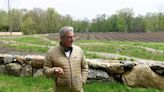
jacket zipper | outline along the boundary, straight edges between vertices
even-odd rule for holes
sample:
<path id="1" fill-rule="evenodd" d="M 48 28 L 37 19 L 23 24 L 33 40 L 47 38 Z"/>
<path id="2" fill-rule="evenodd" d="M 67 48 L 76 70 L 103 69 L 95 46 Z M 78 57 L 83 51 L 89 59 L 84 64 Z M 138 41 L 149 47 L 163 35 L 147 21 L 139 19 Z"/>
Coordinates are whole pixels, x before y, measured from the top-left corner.
<path id="1" fill-rule="evenodd" d="M 70 57 L 68 59 L 70 68 L 71 78 L 71 92 L 72 92 L 72 70 L 71 66 Z"/>

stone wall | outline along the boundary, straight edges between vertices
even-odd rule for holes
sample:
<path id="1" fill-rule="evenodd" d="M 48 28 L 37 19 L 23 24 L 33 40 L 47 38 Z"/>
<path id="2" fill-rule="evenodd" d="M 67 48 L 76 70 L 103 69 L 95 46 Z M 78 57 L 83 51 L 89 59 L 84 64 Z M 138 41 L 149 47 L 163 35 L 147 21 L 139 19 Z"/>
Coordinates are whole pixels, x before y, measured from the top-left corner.
<path id="1" fill-rule="evenodd" d="M 2 55 L 1 53 L 0 58 L 0 73 L 2 74 L 6 74 L 18 76 L 33 76 L 35 77 L 40 76 L 44 76 L 43 73 L 43 72 L 44 56 L 40 56 L 34 55 L 36 56 L 31 55 L 23 56 L 15 55 L 17 56 L 13 55 L 4 54 Z"/>
<path id="2" fill-rule="evenodd" d="M 146 60 L 131 62 L 133 61 L 127 61 L 111 60 L 91 59 L 86 59 L 87 63 L 88 61 L 89 68 L 88 81 L 96 80 L 107 81 L 111 82 L 114 81 L 121 83 L 123 83 L 130 86 L 137 87 L 153 87 L 157 88 L 164 89 L 164 64 L 163 62 L 153 61 L 146 61 Z M 34 55 L 30 55 L 22 56 L 16 55 L 0 54 L 0 73 L 2 74 L 6 74 L 18 76 L 34 76 L 32 77 L 44 76 L 43 72 L 44 56 Z"/>

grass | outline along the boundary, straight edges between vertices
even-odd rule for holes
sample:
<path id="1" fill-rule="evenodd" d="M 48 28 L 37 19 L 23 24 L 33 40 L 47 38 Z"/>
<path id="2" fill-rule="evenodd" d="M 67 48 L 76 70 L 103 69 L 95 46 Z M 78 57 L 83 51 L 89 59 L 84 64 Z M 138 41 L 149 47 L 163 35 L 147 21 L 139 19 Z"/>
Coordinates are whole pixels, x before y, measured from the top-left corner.
<path id="1" fill-rule="evenodd" d="M 158 50 L 164 50 L 164 43 L 154 42 L 143 42 L 135 41 L 137 42 L 127 41 L 108 41 L 94 40 L 80 40 L 75 42 L 79 44 L 80 43 L 86 43 L 93 44 L 97 43 L 95 44 L 99 43 L 98 46 L 99 44 L 106 45 L 114 45 L 118 46 L 121 45 L 136 46 L 140 46 L 152 48 Z"/>
<path id="2" fill-rule="evenodd" d="M 39 38 L 33 37 L 22 37 L 20 38 L 16 38 L 16 41 L 21 42 L 34 44 L 43 45 L 55 45 L 50 42 L 52 41 L 44 40 L 40 37 Z"/>
<path id="3" fill-rule="evenodd" d="M 148 59 L 155 60 L 164 61 L 164 53 L 160 54 L 161 53 L 155 53 L 144 50 L 140 48 L 131 47 L 127 46 L 121 46 L 117 45 L 119 46 L 111 45 L 97 45 L 93 44 L 92 46 L 92 44 L 88 45 L 84 44 L 79 44 L 80 47 L 85 51 L 90 51 L 99 52 L 114 53 L 127 56 L 135 57 L 139 58 Z"/>
<path id="4" fill-rule="evenodd" d="M 56 44 L 55 40 L 53 44 L 52 41 L 43 39 L 42 37 L 29 36 L 25 36 L 23 37 L 19 37 L 9 38 L 11 37 L 7 38 L 0 38 L 7 41 L 14 41 L 18 42 L 31 44 L 44 45 L 55 45 Z"/>
<path id="5" fill-rule="evenodd" d="M 55 92 L 52 90 L 54 90 L 53 86 L 54 84 L 53 80 L 47 78 L 41 77 L 17 77 L 5 75 L 0 75 L 0 92 Z M 84 87 L 84 92 L 163 92 L 164 90 L 161 90 L 153 88 L 135 88 L 129 87 L 125 85 L 120 84 L 113 82 L 114 83 L 104 82 L 95 81 L 91 83 L 87 83 Z"/>
<path id="6" fill-rule="evenodd" d="M 53 92 L 52 89 L 53 91 L 52 85 L 53 87 L 53 81 L 49 79 L 40 77 L 35 78 L 33 77 L 17 77 L 4 75 L 0 75 L 0 92 Z"/>
<path id="7" fill-rule="evenodd" d="M 91 40 L 78 40 L 80 41 L 75 41 L 75 44 L 79 45 L 85 52 L 90 51 L 98 52 L 113 53 L 128 56 L 139 58 L 155 60 L 162 61 L 164 61 L 164 47 L 164 43 L 146 42 L 138 42 L 120 41 L 109 41 Z M 41 37 L 29 36 L 24 36 L 26 37 L 10 38 L 2 38 L 5 39 L 11 39 L 17 42 L 20 42 L 33 44 L 35 45 L 31 45 L 25 44 L 27 45 L 17 44 L 9 44 L 8 47 L 10 48 L 14 48 L 20 50 L 18 51 L 23 51 L 39 53 L 43 53 L 43 54 L 47 52 L 49 46 L 55 45 L 57 43 L 52 43 L 50 40 L 46 41 Z M 87 58 L 98 58 L 105 59 L 104 57 L 93 54 L 85 53 Z M 160 50 L 163 51 L 163 53 L 154 52 L 148 51 L 144 49 L 146 47 L 151 48 L 156 50 Z M 46 47 L 39 46 L 35 46 L 37 45 L 42 45 Z"/>
<path id="8" fill-rule="evenodd" d="M 37 46 L 33 45 L 35 46 L 27 45 L 19 45 L 15 44 L 11 44 L 7 46 L 10 48 L 14 48 L 18 50 L 19 51 L 25 52 L 23 51 L 29 52 L 42 53 L 46 53 L 48 49 L 48 47 L 43 47 Z"/>
<path id="9" fill-rule="evenodd" d="M 90 58 L 94 59 L 97 58 L 95 59 L 99 58 L 104 59 L 108 59 L 102 56 L 100 56 L 94 53 L 91 54 L 91 53 L 84 52 L 84 53 L 86 57 L 86 58 Z"/>
<path id="10" fill-rule="evenodd" d="M 100 82 L 96 81 L 90 84 L 87 84 L 85 87 L 84 91 L 87 92 L 163 92 L 164 90 L 160 90 L 152 88 L 135 88 L 129 87 L 125 85 L 116 83 L 114 82 L 110 83 L 106 82 Z"/>

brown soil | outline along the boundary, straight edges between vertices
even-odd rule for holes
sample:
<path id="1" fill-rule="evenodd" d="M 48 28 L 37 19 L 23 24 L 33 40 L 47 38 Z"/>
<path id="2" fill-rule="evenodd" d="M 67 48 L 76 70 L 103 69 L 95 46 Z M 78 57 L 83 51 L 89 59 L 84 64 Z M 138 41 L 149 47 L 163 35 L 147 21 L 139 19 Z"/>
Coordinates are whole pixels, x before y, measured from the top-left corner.
<path id="1" fill-rule="evenodd" d="M 156 32 L 152 33 L 154 32 L 146 33 L 124 33 L 118 32 L 120 33 L 112 32 L 91 32 L 87 33 L 76 33 L 75 36 L 75 40 L 105 40 L 112 41 L 110 40 L 126 41 L 135 41 L 150 42 L 164 42 L 164 32 Z M 58 41 L 59 39 L 59 34 L 52 34 L 46 37 L 49 39 Z"/>

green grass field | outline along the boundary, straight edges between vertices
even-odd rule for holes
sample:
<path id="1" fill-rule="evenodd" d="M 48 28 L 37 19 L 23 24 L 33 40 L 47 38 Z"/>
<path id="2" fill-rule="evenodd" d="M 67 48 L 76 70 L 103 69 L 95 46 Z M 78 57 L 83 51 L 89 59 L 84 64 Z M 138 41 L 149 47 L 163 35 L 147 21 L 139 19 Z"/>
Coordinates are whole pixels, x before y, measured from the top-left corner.
<path id="1" fill-rule="evenodd" d="M 47 78 L 41 77 L 34 77 L 36 78 L 30 77 L 17 77 L 5 75 L 0 75 L 0 92 L 54 92 L 54 87 L 53 89 L 54 84 L 52 80 Z M 102 82 L 95 81 L 93 82 L 87 83 L 84 87 L 84 92 L 164 92 L 164 90 L 162 90 L 151 88 L 136 88 L 128 87 L 128 86 L 116 83 Z"/>
<path id="2" fill-rule="evenodd" d="M 134 57 L 138 58 L 147 59 L 153 60 L 164 61 L 164 43 L 146 42 L 138 42 L 120 41 L 109 41 L 91 40 L 78 40 L 80 41 L 75 41 L 75 44 L 81 47 L 84 51 L 85 52 L 93 51 L 96 52 L 101 52 L 118 54 L 126 56 Z M 35 37 L 29 36 L 31 37 L 26 36 L 28 37 L 9 38 L 0 38 L 0 40 L 9 41 L 14 41 L 17 43 L 15 44 L 11 44 L 5 45 L 5 47 L 14 48 L 18 50 L 19 51 L 24 51 L 29 52 L 42 53 L 42 54 L 46 53 L 49 48 L 48 46 L 54 46 L 58 44 L 58 42 L 50 40 L 51 39 L 47 40 L 43 39 L 43 37 Z M 104 58 L 99 56 L 87 53 L 85 53 L 87 58 Z M 153 51 L 146 50 L 149 49 L 153 49 Z"/>
<path id="3" fill-rule="evenodd" d="M 139 42 L 119 41 L 109 41 L 89 40 L 81 40 L 79 41 L 75 41 L 75 44 L 79 46 L 83 49 L 85 54 L 87 58 L 99 58 L 104 59 L 104 57 L 94 54 L 86 53 L 91 51 L 95 52 L 99 52 L 112 53 L 127 56 L 145 59 L 158 60 L 163 62 L 164 60 L 164 43 L 147 42 Z M 0 75 L 0 92 L 53 92 L 53 81 L 50 79 L 39 77 L 35 78 L 29 77 L 16 77 L 4 75 Z M 48 39 L 48 40 L 43 38 L 45 37 L 42 36 L 38 37 L 27 36 L 23 37 L 17 37 L 11 38 L 13 37 L 1 38 L 0 36 L 0 40 L 8 42 L 13 41 L 16 43 L 12 44 L 0 44 L 1 48 L 5 47 L 6 48 L 13 48 L 17 50 L 18 51 L 23 52 L 38 53 L 45 54 L 49 48 L 48 46 L 54 46 L 58 44 L 58 42 Z M 128 87 L 128 86 L 116 83 L 98 82 L 96 81 L 91 83 L 87 83 L 84 87 L 84 91 L 87 92 L 164 92 L 164 90 L 162 90 L 151 88 L 136 88 Z M 153 51 L 146 50 L 146 48 L 153 49 Z"/>

